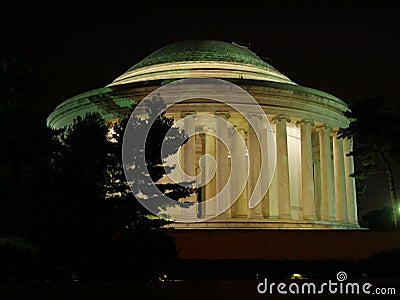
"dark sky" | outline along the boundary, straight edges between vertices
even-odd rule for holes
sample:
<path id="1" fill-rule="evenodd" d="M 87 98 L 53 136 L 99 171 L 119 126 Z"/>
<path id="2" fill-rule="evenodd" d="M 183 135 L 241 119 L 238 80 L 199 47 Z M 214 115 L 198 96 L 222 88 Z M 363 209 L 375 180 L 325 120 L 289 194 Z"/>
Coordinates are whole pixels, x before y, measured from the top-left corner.
<path id="1" fill-rule="evenodd" d="M 354 1 L 322 3 L 326 1 L 272 1 L 264 1 L 259 5 L 244 1 L 227 3 L 219 8 L 212 4 L 201 1 L 181 2 L 166 1 L 163 6 L 152 1 L 149 5 L 127 4 L 109 1 L 92 6 L 84 6 L 70 3 L 59 6 L 47 6 L 39 4 L 24 4 L 16 2 L 2 11 L 0 56 L 18 56 L 38 71 L 38 79 L 45 87 L 42 96 L 34 105 L 46 114 L 64 100 L 75 95 L 107 84 L 154 50 L 173 42 L 190 39 L 218 39 L 245 45 L 298 84 L 315 88 L 331 93 L 349 103 L 361 98 L 383 95 L 393 107 L 400 107 L 400 45 L 399 6 L 394 2 L 382 1 L 370 2 Z"/>
<path id="2" fill-rule="evenodd" d="M 264 1 L 262 7 L 243 2 L 218 8 L 203 2 L 189 4 L 185 7 L 169 2 L 168 7 L 158 6 L 155 2 L 151 5 L 99 4 L 94 6 L 66 5 L 59 7 L 15 5 L 2 12 L 1 25 L 1 54 L 18 56 L 36 68 L 45 87 L 45 94 L 39 104 L 46 110 L 51 110 L 54 106 L 67 98 L 91 89 L 104 86 L 148 54 L 157 49 L 172 42 L 190 39 L 220 39 L 244 44 L 297 83 L 330 92 L 348 102 L 368 96 L 384 95 L 391 102 L 396 102 L 400 91 L 400 44 L 399 7 L 395 2 L 379 1 L 373 3 L 360 1 L 321 3 L 314 1 L 280 2 L 274 4 Z"/>

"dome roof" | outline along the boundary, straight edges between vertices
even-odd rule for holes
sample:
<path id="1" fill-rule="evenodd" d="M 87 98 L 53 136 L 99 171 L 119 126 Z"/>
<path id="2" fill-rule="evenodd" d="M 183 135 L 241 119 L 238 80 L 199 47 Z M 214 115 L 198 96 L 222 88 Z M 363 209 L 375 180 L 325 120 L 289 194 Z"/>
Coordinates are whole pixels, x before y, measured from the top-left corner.
<path id="1" fill-rule="evenodd" d="M 143 60 L 131 67 L 128 71 L 135 70 L 144 67 L 165 63 L 192 61 L 204 61 L 227 62 L 232 62 L 250 65 L 268 70 L 278 71 L 247 48 L 234 43 L 230 43 L 222 41 L 212 40 L 195 40 L 193 41 L 187 41 L 179 42 L 165 46 L 147 56 Z"/>
<path id="2" fill-rule="evenodd" d="M 234 43 L 214 40 L 192 40 L 170 44 L 155 51 L 136 64 L 112 82 L 109 86 L 144 81 L 173 79 L 196 78 L 204 78 L 241 79 L 259 80 L 286 83 L 295 85 L 296 84 L 247 48 Z"/>
<path id="3" fill-rule="evenodd" d="M 236 44 L 219 41 L 187 41 L 168 45 L 150 54 L 104 88 L 89 91 L 66 100 L 55 109 L 48 117 L 48 124 L 53 128 L 61 128 L 71 124 L 78 115 L 82 117 L 89 112 L 98 112 L 107 120 L 111 121 L 131 112 L 132 107 L 157 87 L 176 79 L 195 78 L 216 78 L 225 79 L 241 87 L 255 97 L 260 104 L 268 108 L 268 112 L 272 115 L 287 114 L 297 120 L 304 119 L 326 124 L 332 127 L 348 127 L 348 120 L 343 114 L 347 109 L 347 105 L 341 100 L 324 92 L 298 85 L 292 81 L 245 47 Z M 186 111 L 207 110 L 207 103 L 198 105 L 200 102 L 193 103 L 195 106 Z"/>

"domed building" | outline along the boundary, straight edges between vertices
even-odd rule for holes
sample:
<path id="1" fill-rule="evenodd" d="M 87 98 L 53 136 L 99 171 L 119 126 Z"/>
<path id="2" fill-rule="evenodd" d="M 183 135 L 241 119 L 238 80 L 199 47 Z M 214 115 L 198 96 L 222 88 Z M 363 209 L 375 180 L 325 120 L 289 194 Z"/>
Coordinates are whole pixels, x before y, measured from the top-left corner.
<path id="1" fill-rule="evenodd" d="M 287 229 L 358 229 L 358 225 L 355 186 L 354 178 L 348 176 L 354 171 L 353 158 L 345 155 L 352 149 L 352 140 L 337 138 L 338 128 L 348 127 L 349 121 L 343 113 L 349 109 L 343 101 L 327 93 L 298 85 L 247 48 L 236 44 L 219 41 L 185 41 L 166 46 L 150 54 L 105 87 L 78 95 L 61 103 L 48 117 L 48 125 L 54 128 L 60 128 L 70 124 L 78 116 L 83 116 L 89 112 L 100 112 L 107 122 L 113 122 L 124 115 L 130 115 L 137 104 L 149 94 L 164 85 L 176 80 L 192 78 L 216 78 L 229 82 L 241 88 L 254 98 L 267 116 L 273 133 L 276 150 L 276 162 L 271 182 L 260 173 L 260 150 L 263 146 L 259 145 L 246 119 L 253 118 L 260 120 L 257 116 L 243 116 L 236 110 L 207 99 L 193 99 L 179 103 L 167 110 L 167 116 L 173 117 L 176 122 L 188 115 L 197 114 L 218 115 L 233 125 L 243 138 L 246 148 L 235 152 L 223 151 L 221 144 L 209 138 L 207 134 L 198 134 L 191 137 L 179 153 L 185 172 L 193 176 L 199 173 L 199 160 L 205 151 L 216 158 L 216 162 L 221 168 L 209 182 L 202 187 L 202 197 L 213 197 L 225 186 L 229 174 L 222 170 L 229 170 L 228 166 L 239 172 L 250 170 L 248 182 L 236 201 L 219 215 L 204 222 L 179 222 L 171 225 L 176 228 Z M 260 176 L 261 187 L 269 184 L 268 191 L 261 196 L 261 201 L 254 207 L 248 206 L 249 198 L 260 186 L 255 183 Z M 229 131 L 208 121 L 203 130 L 211 135 L 219 132 L 231 139 Z M 232 154 L 237 156 L 237 162 L 233 165 Z M 193 211 L 190 218 L 197 216 L 199 211 Z M 235 189 L 235 178 L 231 178 L 233 182 L 231 188 Z M 191 202 L 201 201 L 192 196 Z M 249 157 L 249 164 L 244 160 L 245 155 Z M 258 124 L 262 129 L 266 124 Z M 220 199 L 226 202 L 232 199 Z"/>

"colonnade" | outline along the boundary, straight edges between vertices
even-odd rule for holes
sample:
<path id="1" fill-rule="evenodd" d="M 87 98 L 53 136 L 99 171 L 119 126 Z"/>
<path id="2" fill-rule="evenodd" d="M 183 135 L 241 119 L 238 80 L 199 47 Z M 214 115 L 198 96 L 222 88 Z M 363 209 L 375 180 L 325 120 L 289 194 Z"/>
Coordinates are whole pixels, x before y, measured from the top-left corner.
<path id="1" fill-rule="evenodd" d="M 217 170 L 215 175 L 202 189 L 200 201 L 209 199 L 220 192 L 229 179 L 231 166 L 237 174 L 246 174 L 249 167 L 249 176 L 245 189 L 241 192 L 233 189 L 240 189 L 238 176 L 230 178 L 231 182 L 232 194 L 239 193 L 239 197 L 233 205 L 216 218 L 223 219 L 260 220 L 281 220 L 294 221 L 298 220 L 313 222 L 322 221 L 354 224 L 358 226 L 355 185 L 355 179 L 349 176 L 354 170 L 353 157 L 345 155 L 352 150 L 352 140 L 339 138 L 337 128 L 333 128 L 326 124 L 316 123 L 309 120 L 295 120 L 283 115 L 268 116 L 274 135 L 267 134 L 268 126 L 262 123 L 260 118 L 255 115 L 247 115 L 262 133 L 259 141 L 256 136 L 254 130 L 242 116 L 231 115 L 227 112 L 216 112 L 216 114 L 233 124 L 240 135 L 233 135 L 226 125 L 215 126 L 212 122 L 203 125 L 203 134 L 190 138 L 181 151 L 181 160 L 184 164 L 184 171 L 193 176 L 196 172 L 196 165 L 200 155 L 206 153 L 216 158 Z M 262 195 L 262 188 L 268 185 L 266 173 L 268 169 L 261 169 L 261 147 L 268 150 L 273 144 L 276 148 L 276 165 L 271 184 L 266 194 Z M 293 152 L 296 160 L 300 160 L 300 168 L 294 172 L 289 166 L 293 158 L 289 155 L 288 136 L 288 125 L 298 131 L 300 147 Z M 231 203 L 229 197 L 219 199 L 215 204 L 202 207 L 201 215 L 214 214 L 217 209 L 215 205 Z M 220 137 L 231 138 L 231 150 L 227 151 L 224 144 L 215 139 L 214 134 Z M 248 203 L 250 196 L 253 192 L 261 201 L 258 205 L 250 209 Z M 299 180 L 298 188 L 294 190 L 290 188 L 291 180 Z M 298 213 L 294 214 L 292 200 L 296 199 Z M 267 157 L 267 168 L 273 168 L 271 158 Z M 210 169 L 206 164 L 202 166 L 206 176 Z M 256 186 L 256 182 L 261 176 L 261 186 Z M 269 139 L 275 136 L 275 145 Z M 240 139 L 245 139 L 246 149 Z M 249 158 L 249 164 L 247 164 L 246 154 Z M 297 193 L 296 197 L 290 193 Z M 181 118 L 188 114 L 183 113 Z"/>

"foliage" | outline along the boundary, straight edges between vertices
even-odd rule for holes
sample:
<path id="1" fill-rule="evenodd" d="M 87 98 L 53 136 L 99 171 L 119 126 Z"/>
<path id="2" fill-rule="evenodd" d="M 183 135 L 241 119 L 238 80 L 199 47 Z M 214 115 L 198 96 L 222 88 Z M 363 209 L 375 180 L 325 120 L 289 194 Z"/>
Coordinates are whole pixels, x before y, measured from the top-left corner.
<path id="1" fill-rule="evenodd" d="M 53 216 L 54 220 L 62 224 L 65 218 L 65 231 L 72 223 L 71 218 L 66 215 L 75 211 L 80 211 L 82 220 L 96 202 L 103 203 L 105 194 L 109 198 L 105 205 L 111 206 L 114 213 L 113 218 L 119 218 L 119 226 L 131 228 L 157 228 L 166 223 L 163 219 L 147 218 L 148 212 L 138 203 L 130 190 L 123 171 L 121 152 L 123 133 L 128 123 L 128 118 L 121 118 L 119 123 L 114 124 L 114 142 L 110 142 L 107 135 L 109 129 L 98 114 L 76 119 L 72 125 L 63 131 L 55 131 L 47 127 L 43 117 L 26 107 L 25 103 L 28 98 L 35 95 L 37 88 L 33 71 L 15 58 L 6 60 L 0 60 L 0 76 L 1 80 L 0 91 L 0 165 L 4 171 L 0 174 L 1 200 L 0 231 L 7 233 L 29 233 L 35 241 L 40 237 L 32 231 L 42 232 L 45 226 L 44 221 Z M 167 173 L 162 164 L 165 157 L 161 157 L 161 146 L 165 133 L 172 128 L 173 119 L 165 118 L 165 114 L 158 115 L 165 105 L 160 97 L 155 96 L 150 103 L 148 110 L 150 117 L 155 121 L 146 144 L 146 161 L 152 180 L 156 182 Z M 174 184 L 158 184 L 158 188 L 169 197 L 177 200 L 191 194 L 193 190 Z M 177 129 L 172 129 L 174 138 L 167 141 L 173 154 L 185 139 L 185 134 Z M 143 121 L 133 120 L 137 133 L 143 129 Z M 146 185 L 135 185 L 133 189 L 145 191 Z M 55 217 L 57 213 L 51 210 L 65 211 L 65 216 Z M 74 227 L 84 226 L 75 221 Z M 139 154 L 141 149 L 135 149 L 134 153 Z M 86 222 L 90 224 L 92 220 L 88 218 Z M 77 213 L 74 218 L 79 221 Z"/>
<path id="2" fill-rule="evenodd" d="M 354 139 L 354 147 L 353 152 L 347 155 L 353 155 L 357 164 L 357 171 L 353 174 L 358 182 L 357 186 L 360 187 L 360 181 L 364 180 L 371 175 L 379 173 L 386 177 L 389 191 L 392 203 L 393 219 L 396 227 L 398 217 L 397 215 L 399 204 L 396 194 L 393 170 L 394 167 L 399 165 L 400 159 L 399 147 L 400 131 L 400 120 L 399 115 L 394 113 L 387 108 L 382 97 L 370 98 L 356 102 L 347 115 L 351 120 L 349 127 L 340 130 L 340 136 Z"/>
<path id="3" fill-rule="evenodd" d="M 164 219 L 149 217 L 150 213 L 136 200 L 125 177 L 121 154 L 124 126 L 134 126 L 136 131 L 142 130 L 145 121 L 136 119 L 129 125 L 128 119 L 122 118 L 117 124 L 106 126 L 100 114 L 89 114 L 82 118 L 77 118 L 72 125 L 61 131 L 55 132 L 53 150 L 51 154 L 49 173 L 51 190 L 48 204 L 46 205 L 45 232 L 42 238 L 42 252 L 49 264 L 60 265 L 60 261 L 68 268 L 79 271 L 81 276 L 89 276 L 88 272 L 92 274 L 97 263 L 108 270 L 112 262 L 105 258 L 108 254 L 115 258 L 121 254 L 121 259 L 134 260 L 137 264 L 145 257 L 149 257 L 145 264 L 150 264 L 155 258 L 148 255 L 158 256 L 164 260 L 170 255 L 176 256 L 174 243 L 164 242 L 160 244 L 162 234 L 157 237 L 150 229 L 159 227 L 167 223 Z M 156 182 L 168 172 L 162 166 L 164 159 L 175 152 L 186 138 L 184 132 L 173 128 L 173 136 L 169 142 L 172 146 L 172 152 L 167 154 L 164 158 L 160 158 L 161 148 L 165 135 L 173 125 L 172 120 L 153 110 L 157 115 L 146 142 L 146 164 L 152 179 Z M 193 191 L 188 188 L 183 188 L 176 184 L 157 184 L 169 197 L 184 198 Z M 130 249 L 134 247 L 137 251 L 130 251 L 130 256 L 123 256 L 124 251 L 118 254 L 114 251 L 123 244 Z M 144 191 L 147 187 L 138 180 L 134 189 Z M 132 149 L 134 159 L 143 153 L 142 149 Z M 159 239 L 151 243 L 143 236 L 152 236 Z M 153 243 L 162 253 L 154 252 L 151 248 Z M 140 257 L 135 257 L 133 253 L 140 253 Z M 155 97 L 154 102 L 163 100 Z M 173 251 L 167 249 L 172 246 Z M 160 103 L 154 106 L 159 107 Z M 116 242 L 122 240 L 126 242 Z"/>
<path id="4" fill-rule="evenodd" d="M 33 80 L 33 72 L 24 69 L 17 61 L 0 61 L 0 166 L 2 170 L 0 177 L 1 201 L 0 230 L 2 234 L 16 234 L 29 237 L 29 241 L 40 246 L 40 264 L 46 274 L 53 278 L 61 275 L 61 279 L 65 279 L 75 272 L 92 279 L 97 273 L 105 276 L 109 270 L 115 275 L 123 269 L 125 275 L 134 274 L 139 277 L 146 273 L 151 273 L 170 260 L 176 258 L 176 248 L 173 240 L 161 230 L 151 230 L 160 227 L 167 222 L 159 218 L 148 218 L 149 212 L 140 205 L 130 190 L 123 171 L 121 152 L 123 133 L 128 120 L 123 118 L 111 127 L 107 126 L 100 114 L 89 114 L 82 118 L 77 118 L 72 125 L 62 130 L 56 130 L 46 127 L 45 117 L 26 107 L 26 100 L 37 92 Z M 152 177 L 156 181 L 167 172 L 161 166 L 160 152 L 164 134 L 171 128 L 172 121 L 163 114 L 156 118 L 148 140 L 146 159 Z M 3 248 L 6 270 L 0 275 L 2 279 L 9 279 L 15 268 L 24 269 L 15 263 L 19 255 L 7 248 Z M 193 191 L 174 185 L 159 187 L 175 199 L 184 198 Z M 186 138 L 184 133 L 173 129 L 176 138 L 170 141 L 173 151 L 177 151 L 182 141 Z M 31 260 L 39 261 L 36 254 L 23 253 L 24 262 Z M 162 99 L 154 98 L 159 103 L 154 107 L 162 107 Z M 110 129 L 116 133 L 110 138 Z M 141 123 L 137 119 L 136 126 L 141 127 Z"/>
<path id="5" fill-rule="evenodd" d="M 362 226 L 364 226 L 373 230 L 392 230 L 394 229 L 392 208 L 388 207 L 384 207 L 383 209 L 370 211 L 366 214 L 363 217 L 363 222 Z"/>
<path id="6" fill-rule="evenodd" d="M 178 201 L 188 196 L 195 191 L 188 187 L 189 183 L 181 183 L 180 185 L 175 183 L 161 183 L 160 181 L 165 175 L 173 170 L 175 166 L 166 166 L 165 162 L 168 157 L 176 153 L 181 145 L 186 142 L 187 136 L 181 129 L 173 127 L 173 119 L 166 117 L 162 111 L 165 105 L 162 99 L 158 95 L 153 96 L 146 108 L 147 117 L 144 121 L 137 118 L 122 121 L 122 128 L 130 126 L 130 134 L 127 138 L 124 158 L 126 163 L 131 167 L 124 170 L 128 174 L 128 178 L 134 178 L 135 181 L 128 183 L 134 195 L 147 195 L 147 207 L 151 208 L 151 211 L 156 212 L 166 208 L 166 204 L 160 196 L 153 191 L 153 183 L 156 183 L 157 188 L 166 196 L 178 202 L 175 204 L 185 206 Z M 122 143 L 121 125 L 116 131 L 117 132 L 116 139 Z M 148 134 L 146 130 L 147 124 L 152 124 Z M 144 160 L 145 166 L 136 162 Z M 168 151 L 161 153 L 162 146 Z M 170 131 L 170 135 L 166 138 L 167 131 Z M 145 145 L 143 145 L 143 140 L 145 140 Z M 145 146 L 145 151 L 143 151 L 143 146 Z M 148 170 L 141 170 L 145 168 Z"/>
<path id="7" fill-rule="evenodd" d="M 41 115 L 27 105 L 27 100 L 31 97 L 37 95 L 38 87 L 34 80 L 34 72 L 25 65 L 15 58 L 0 60 L 0 187 L 0 233 L 15 234 L 30 231 L 32 220 L 36 217 L 31 213 L 34 209 L 34 205 L 30 198 L 34 191 L 34 183 L 38 174 L 37 170 L 41 167 L 45 145 L 50 134 Z"/>
<path id="8" fill-rule="evenodd" d="M 0 106 L 7 105 L 18 105 L 20 102 L 25 100 L 29 96 L 37 96 L 40 88 L 35 79 L 35 72 L 27 65 L 15 57 L 10 58 L 0 59 Z"/>
<path id="9" fill-rule="evenodd" d="M 392 163 L 399 162 L 398 144 L 397 142 L 400 135 L 400 131 L 399 116 L 391 112 L 385 105 L 383 98 L 368 98 L 357 102 L 346 115 L 352 120 L 348 128 L 341 129 L 341 136 L 354 138 L 354 155 L 360 162 L 361 168 L 358 169 L 356 174 L 360 179 L 364 179 L 369 175 L 383 170 L 383 165 L 378 151 L 382 150 L 384 154 Z"/>

